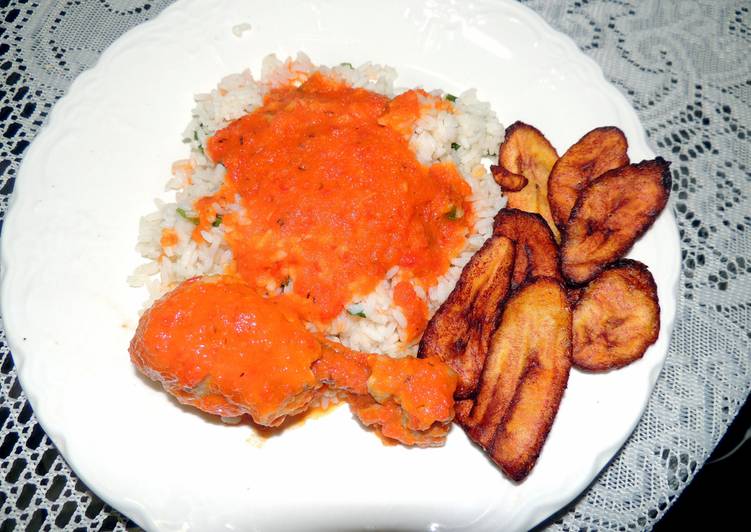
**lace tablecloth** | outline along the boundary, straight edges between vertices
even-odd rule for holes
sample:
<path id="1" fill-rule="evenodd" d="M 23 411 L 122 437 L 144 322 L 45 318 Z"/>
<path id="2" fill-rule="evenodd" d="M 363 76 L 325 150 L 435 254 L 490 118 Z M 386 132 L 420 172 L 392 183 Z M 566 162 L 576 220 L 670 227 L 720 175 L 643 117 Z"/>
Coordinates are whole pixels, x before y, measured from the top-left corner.
<path id="1" fill-rule="evenodd" d="M 683 268 L 678 318 L 666 363 L 642 420 L 622 450 L 582 496 L 545 523 L 549 529 L 572 530 L 588 529 L 607 530 L 646 529 L 660 519 L 703 464 L 746 399 L 751 385 L 751 239 L 749 129 L 751 110 L 751 64 L 747 58 L 751 40 L 749 4 L 743 1 L 616 0 L 551 2 L 531 0 L 524 2 L 543 16 L 552 26 L 572 37 L 582 50 L 600 64 L 606 75 L 631 101 L 648 133 L 654 151 L 672 160 L 674 190 L 670 201 L 680 229 Z M 18 1 L 0 2 L 0 209 L 4 213 L 23 154 L 55 104 L 78 74 L 93 65 L 102 50 L 130 28 L 158 14 L 170 2 L 126 0 L 77 0 L 52 2 Z M 136 527 L 132 522 L 103 503 L 76 478 L 38 424 L 20 386 L 3 336 L 0 340 L 0 531 L 65 529 L 108 530 Z"/>

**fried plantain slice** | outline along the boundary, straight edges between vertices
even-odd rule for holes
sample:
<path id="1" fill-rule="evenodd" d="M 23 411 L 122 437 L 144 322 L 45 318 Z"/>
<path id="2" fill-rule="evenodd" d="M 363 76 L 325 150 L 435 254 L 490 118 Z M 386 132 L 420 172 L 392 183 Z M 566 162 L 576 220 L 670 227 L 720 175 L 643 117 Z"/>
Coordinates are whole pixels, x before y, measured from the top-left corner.
<path id="1" fill-rule="evenodd" d="M 502 165 L 491 165 L 490 169 L 496 183 L 501 186 L 504 192 L 516 192 L 521 190 L 528 184 L 528 180 L 525 176 L 508 171 Z"/>
<path id="2" fill-rule="evenodd" d="M 548 182 L 548 198 L 553 218 L 558 227 L 563 228 L 568 220 L 572 209 L 582 189 L 599 176 L 608 171 L 629 164 L 629 159 L 627 153 L 628 143 L 624 134 L 618 127 L 598 127 L 589 132 L 567 150 L 555 164 L 551 170 Z"/>
<path id="3" fill-rule="evenodd" d="M 475 254 L 465 267 L 454 289 L 429 322 L 421 340 L 418 353 L 419 358 L 434 356 L 440 358 L 458 374 L 459 379 L 455 394 L 457 400 L 473 395 L 486 356 L 490 337 L 495 329 L 500 312 L 501 303 L 505 298 L 509 289 L 511 274 L 514 267 L 515 247 L 511 239 L 495 234 Z"/>
<path id="4" fill-rule="evenodd" d="M 513 189 L 503 189 L 508 200 L 507 207 L 540 214 L 550 227 L 556 242 L 561 238 L 553 219 L 548 201 L 548 178 L 551 170 L 558 159 L 558 155 L 555 149 L 540 131 L 531 125 L 518 121 L 506 128 L 506 136 L 499 149 L 499 165 L 506 171 L 493 174 L 500 186 L 504 187 L 503 181 L 512 181 L 512 177 L 507 177 L 506 172 L 527 178 L 528 183 L 517 191 Z M 514 179 L 513 185 L 518 186 L 518 179 Z"/>
<path id="5" fill-rule="evenodd" d="M 465 404 L 457 408 L 457 420 L 471 439 L 480 445 L 508 476 L 516 480 L 524 478 L 536 461 L 556 413 L 566 385 L 571 365 L 571 311 L 566 298 L 566 291 L 558 279 L 542 277 L 528 282 L 510 297 L 504 309 L 499 327 L 493 335 L 489 352 L 481 375 L 477 393 L 470 407 Z"/>
<path id="6" fill-rule="evenodd" d="M 559 266 L 559 255 L 558 248 L 551 230 L 539 214 L 509 208 L 500 210 L 494 219 L 494 234 L 504 236 L 512 240 L 516 246 L 516 253 L 511 288 L 516 288 L 530 278 L 540 276 L 547 276 L 562 279 Z"/>
<path id="7" fill-rule="evenodd" d="M 625 259 L 609 266 L 587 285 L 573 311 L 573 362 L 578 367 L 593 371 L 601 371 L 623 367 L 642 357 L 647 348 L 657 340 L 660 326 L 660 311 L 656 287 L 653 277 L 645 265 L 637 261 Z"/>
<path id="8" fill-rule="evenodd" d="M 573 308 L 580 299 L 584 291 L 584 287 L 575 288 L 577 287 L 567 287 L 567 298 L 570 306 Z"/>
<path id="9" fill-rule="evenodd" d="M 667 203 L 671 184 L 669 169 L 670 163 L 659 157 L 655 159 L 625 166 L 607 172 L 587 186 L 580 195 L 566 224 L 561 245 L 561 268 L 566 279 L 573 284 L 584 284 L 596 276 L 606 265 L 619 259 L 631 248 L 634 243 L 652 224 Z"/>

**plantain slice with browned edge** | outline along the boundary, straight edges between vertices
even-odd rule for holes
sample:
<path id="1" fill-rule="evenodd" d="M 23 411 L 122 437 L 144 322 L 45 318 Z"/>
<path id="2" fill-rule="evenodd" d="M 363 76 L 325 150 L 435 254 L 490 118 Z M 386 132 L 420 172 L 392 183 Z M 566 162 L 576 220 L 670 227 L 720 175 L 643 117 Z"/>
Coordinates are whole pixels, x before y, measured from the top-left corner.
<path id="1" fill-rule="evenodd" d="M 573 361 L 576 366 L 591 371 L 602 371 L 623 367 L 642 357 L 648 347 L 657 340 L 660 326 L 660 310 L 655 282 L 646 265 L 633 260 L 624 259 L 609 266 L 587 285 L 573 310 Z"/>
<path id="2" fill-rule="evenodd" d="M 503 301 L 507 295 L 514 266 L 515 246 L 511 239 L 495 234 L 475 254 L 463 270 L 455 288 L 428 323 L 419 346 L 418 357 L 437 356 L 458 374 L 459 379 L 454 397 L 461 400 L 473 394 L 486 357 L 490 337 L 495 329 Z"/>
<path id="3" fill-rule="evenodd" d="M 507 207 L 540 214 L 550 227 L 556 242 L 561 238 L 553 219 L 548 201 L 548 178 L 551 170 L 558 159 L 558 155 L 555 149 L 540 131 L 531 125 L 518 121 L 506 128 L 505 137 L 499 149 L 499 162 L 497 166 L 491 167 L 491 171 L 508 199 Z"/>
<path id="4" fill-rule="evenodd" d="M 561 245 L 561 267 L 564 277 L 573 284 L 584 284 L 593 278 L 606 266 L 622 257 L 651 225 L 665 206 L 670 192 L 671 180 L 669 169 L 670 163 L 660 157 L 655 159 L 625 166 L 607 172 L 588 185 L 579 196 L 564 230 Z"/>
<path id="5" fill-rule="evenodd" d="M 573 308 L 580 299 L 584 291 L 584 287 L 567 287 L 567 297 L 568 301 L 572 308 Z"/>
<path id="6" fill-rule="evenodd" d="M 490 169 L 496 183 L 501 187 L 504 192 L 516 192 L 522 190 L 527 185 L 529 181 L 525 176 L 508 171 L 502 165 L 491 165 Z"/>
<path id="7" fill-rule="evenodd" d="M 501 209 L 495 217 L 493 227 L 495 235 L 502 235 L 512 240 L 516 245 L 516 253 L 511 288 L 516 288 L 530 278 L 540 276 L 547 276 L 562 279 L 559 264 L 559 256 L 558 247 L 549 226 L 539 214 L 527 212 L 516 209 Z"/>
<path id="8" fill-rule="evenodd" d="M 557 161 L 551 170 L 548 182 L 548 198 L 553 218 L 559 228 L 563 228 L 568 220 L 572 209 L 582 189 L 599 176 L 608 171 L 629 164 L 628 151 L 628 143 L 624 134 L 618 127 L 597 127 L 586 134 L 566 151 Z"/>
<path id="9" fill-rule="evenodd" d="M 552 424 L 566 386 L 571 365 L 571 311 L 567 301 L 565 288 L 556 278 L 540 277 L 532 280 L 513 293 L 506 303 L 498 329 L 493 335 L 475 398 L 469 403 L 465 401 L 457 411 L 456 420 L 472 440 L 481 446 L 506 474 L 515 480 L 522 480 L 534 465 Z"/>

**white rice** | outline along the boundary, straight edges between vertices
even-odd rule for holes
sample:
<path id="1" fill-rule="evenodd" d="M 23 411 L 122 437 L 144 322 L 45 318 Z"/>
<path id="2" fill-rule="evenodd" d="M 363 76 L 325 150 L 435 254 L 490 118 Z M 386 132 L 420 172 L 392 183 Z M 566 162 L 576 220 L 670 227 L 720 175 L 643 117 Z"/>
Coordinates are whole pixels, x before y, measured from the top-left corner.
<path id="1" fill-rule="evenodd" d="M 264 95 L 272 88 L 291 83 L 300 84 L 315 71 L 338 78 L 355 87 L 361 87 L 391 97 L 404 91 L 393 87 L 397 74 L 393 68 L 367 63 L 355 68 L 345 63 L 332 68 L 314 65 L 306 55 L 299 53 L 297 58 L 281 61 L 272 55 L 263 60 L 261 80 L 254 79 L 249 70 L 225 77 L 211 93 L 196 95 L 192 118 L 184 133 L 184 138 L 190 149 L 189 158 L 175 163 L 166 189 L 175 191 L 175 201 L 170 203 L 156 202 L 156 211 L 141 218 L 137 251 L 149 261 L 138 268 L 128 280 L 132 286 L 148 288 L 151 302 L 190 277 L 223 273 L 233 260 L 232 253 L 224 239 L 224 227 L 219 225 L 201 233 L 206 242 L 198 243 L 191 238 L 195 225 L 188 218 L 196 216 L 192 206 L 197 199 L 214 194 L 223 183 L 225 168 L 210 162 L 202 151 L 207 139 L 234 120 L 262 105 Z M 432 315 L 452 290 L 464 266 L 490 235 L 493 217 L 505 202 L 487 167 L 503 138 L 504 130 L 488 104 L 477 99 L 474 89 L 458 95 L 454 103 L 455 113 L 432 109 L 419 119 L 409 140 L 419 162 L 427 165 L 452 160 L 471 187 L 476 222 L 463 251 L 451 261 L 451 268 L 427 292 L 414 284 L 417 295 L 425 300 Z M 414 355 L 417 346 L 405 344 L 406 320 L 400 308 L 393 303 L 393 289 L 401 279 L 398 267 L 393 267 L 372 293 L 355 298 L 323 333 L 353 349 L 399 356 Z M 163 249 L 160 240 L 165 229 L 174 230 L 179 238 L 177 244 Z M 282 287 L 268 286 L 269 296 L 291 291 L 294 280 Z M 240 200 L 228 208 L 241 212 Z M 445 97 L 443 93 L 436 91 L 433 96 Z M 218 215 L 225 212 L 217 205 Z"/>

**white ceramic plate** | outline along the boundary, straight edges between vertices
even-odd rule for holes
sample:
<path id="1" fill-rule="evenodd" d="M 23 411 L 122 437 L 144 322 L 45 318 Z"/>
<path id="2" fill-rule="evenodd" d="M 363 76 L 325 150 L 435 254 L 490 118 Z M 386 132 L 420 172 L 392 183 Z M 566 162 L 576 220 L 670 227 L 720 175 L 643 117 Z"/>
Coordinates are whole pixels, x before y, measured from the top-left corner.
<path id="1" fill-rule="evenodd" d="M 426 450 L 386 447 L 352 421 L 346 406 L 260 444 L 249 426 L 226 426 L 183 407 L 138 376 L 129 363 L 127 349 L 145 293 L 126 286 L 126 278 L 141 261 L 134 250 L 139 217 L 152 209 L 152 197 L 163 196 L 171 162 L 187 154 L 180 135 L 190 116 L 193 93 L 210 90 L 224 75 L 250 67 L 258 73 L 262 57 L 273 51 L 282 57 L 303 50 L 318 64 L 376 62 L 394 65 L 400 73 L 399 85 L 420 85 L 456 93 L 475 86 L 481 99 L 490 101 L 504 124 L 520 119 L 538 126 L 561 152 L 592 127 L 617 124 L 628 136 L 632 161 L 653 157 L 636 115 L 623 97 L 604 80 L 598 67 L 532 12 L 516 3 L 495 1 L 459 2 L 411 1 L 362 2 L 323 0 L 284 2 L 195 0 L 180 2 L 122 37 L 103 54 L 97 66 L 77 79 L 26 156 L 6 220 L 2 244 L 2 307 L 8 338 L 24 388 L 42 425 L 79 476 L 102 498 L 146 528 L 156 530 L 431 529 L 511 530 L 528 528 L 560 508 L 582 491 L 619 449 L 638 421 L 664 360 L 675 313 L 675 291 L 679 270 L 679 248 L 675 223 L 666 211 L 630 255 L 648 264 L 658 284 L 663 317 L 660 338 L 640 362 L 603 376 L 573 372 L 558 416 L 536 467 L 523 484 L 510 483 L 456 427 L 443 448 Z M 230 29 L 247 21 L 253 29 L 238 38 Z"/>

